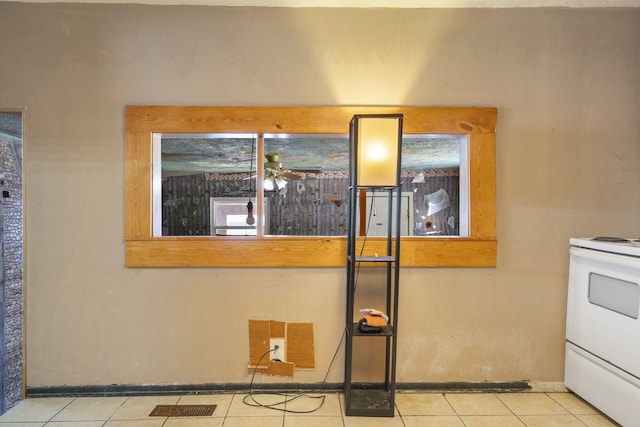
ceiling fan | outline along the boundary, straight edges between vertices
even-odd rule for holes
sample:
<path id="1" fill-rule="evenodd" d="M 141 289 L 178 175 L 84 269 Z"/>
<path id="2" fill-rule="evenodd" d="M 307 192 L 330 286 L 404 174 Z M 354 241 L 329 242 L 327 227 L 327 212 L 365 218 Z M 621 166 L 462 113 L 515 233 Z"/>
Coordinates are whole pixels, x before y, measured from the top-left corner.
<path id="1" fill-rule="evenodd" d="M 277 153 L 265 154 L 267 161 L 264 165 L 264 174 L 265 176 L 264 187 L 266 191 L 274 191 L 279 192 L 286 188 L 287 180 L 298 180 L 304 177 L 299 173 L 320 173 L 320 169 L 296 169 L 295 172 L 289 169 L 285 169 L 283 163 L 279 161 L 281 155 Z"/>
<path id="2" fill-rule="evenodd" d="M 294 180 L 301 179 L 301 176 L 295 173 L 288 169 L 284 169 L 283 163 L 278 161 L 281 155 L 279 154 L 266 154 L 265 156 L 267 160 L 264 165 L 265 171 L 265 175 L 267 175 L 278 178 L 282 177 Z"/>
<path id="3" fill-rule="evenodd" d="M 265 155 L 267 162 L 264 163 L 264 179 L 263 186 L 265 191 L 274 191 L 280 193 L 286 192 L 286 187 L 288 180 L 299 180 L 305 178 L 305 174 L 317 174 L 322 171 L 319 169 L 289 169 L 280 161 L 281 154 L 277 153 Z M 251 191 L 248 186 L 232 193 L 246 193 Z M 254 179 L 257 176 L 254 172 L 241 179 L 246 180 Z M 221 175 L 236 174 L 240 172 L 226 172 Z M 231 192 L 224 195 L 232 195 Z"/>

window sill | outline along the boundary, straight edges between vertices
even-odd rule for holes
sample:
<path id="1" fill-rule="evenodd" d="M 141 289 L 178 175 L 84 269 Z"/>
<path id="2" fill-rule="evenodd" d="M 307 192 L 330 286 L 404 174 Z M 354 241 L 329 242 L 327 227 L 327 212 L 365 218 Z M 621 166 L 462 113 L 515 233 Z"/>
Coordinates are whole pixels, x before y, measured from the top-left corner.
<path id="1" fill-rule="evenodd" d="M 346 263 L 346 238 L 334 238 L 277 236 L 258 238 L 251 236 L 209 237 L 176 237 L 131 239 L 126 241 L 126 267 L 344 267 Z M 455 267 L 459 266 L 480 267 L 496 266 L 497 250 L 497 243 L 495 239 L 446 238 L 423 238 L 402 237 L 400 267 Z M 384 252 L 382 239 L 369 238 L 367 246 L 372 251 L 371 256 L 377 250 Z"/>

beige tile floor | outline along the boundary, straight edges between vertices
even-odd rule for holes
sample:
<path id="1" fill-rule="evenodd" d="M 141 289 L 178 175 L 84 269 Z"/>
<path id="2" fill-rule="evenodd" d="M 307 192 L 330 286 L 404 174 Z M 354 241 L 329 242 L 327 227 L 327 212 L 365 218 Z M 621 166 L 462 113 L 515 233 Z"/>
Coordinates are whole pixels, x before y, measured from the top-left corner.
<path id="1" fill-rule="evenodd" d="M 292 396 L 264 395 L 255 396 L 258 402 L 294 412 L 286 412 L 243 404 L 244 394 L 221 394 L 174 396 L 31 398 L 24 400 L 0 417 L 0 427 L 148 427 L 292 427 L 296 426 L 315 427 L 431 427 L 509 427 L 513 426 L 546 427 L 581 426 L 600 427 L 617 425 L 572 393 L 408 393 L 396 394 L 396 417 L 390 418 L 344 417 L 344 399 L 342 394 L 306 395 L 284 403 L 281 403 Z M 156 405 L 170 405 L 175 404 L 214 404 L 218 406 L 211 417 L 149 417 L 150 413 Z M 302 413 L 314 410 L 320 403 L 319 396 L 326 396 L 320 408 L 310 413 Z"/>

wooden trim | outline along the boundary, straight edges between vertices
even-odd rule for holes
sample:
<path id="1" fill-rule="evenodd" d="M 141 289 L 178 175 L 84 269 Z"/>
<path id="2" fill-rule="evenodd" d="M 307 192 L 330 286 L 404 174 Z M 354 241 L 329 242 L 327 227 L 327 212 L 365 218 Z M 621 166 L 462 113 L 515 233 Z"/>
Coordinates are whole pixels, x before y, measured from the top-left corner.
<path id="1" fill-rule="evenodd" d="M 469 185 L 470 235 L 474 238 L 495 238 L 496 234 L 496 183 L 495 172 L 496 168 L 495 157 L 495 134 L 470 134 L 469 139 L 469 171 L 470 181 Z"/>
<path id="2" fill-rule="evenodd" d="M 495 108 L 363 107 L 217 107 L 127 106 L 125 110 L 125 255 L 125 262 L 127 267 L 248 267 L 344 267 L 346 255 L 346 239 L 342 237 L 212 237 L 153 238 L 152 200 L 152 133 L 212 133 L 219 132 L 348 134 L 349 122 L 354 114 L 404 114 L 404 134 L 446 133 L 465 134 L 469 136 L 470 224 L 470 238 L 402 238 L 401 266 L 495 266 L 497 255 L 496 231 L 495 150 L 495 135 L 497 112 Z"/>
<path id="3" fill-rule="evenodd" d="M 472 133 L 495 133 L 497 113 L 495 108 L 466 108 L 444 107 L 437 108 L 419 107 L 360 107 L 356 106 L 334 107 L 192 107 L 170 106 L 126 106 L 125 111 L 125 130 L 133 132 L 232 132 L 255 133 L 284 133 L 349 134 L 349 121 L 356 114 L 403 114 L 403 134 L 440 133 L 467 134 Z"/>
<path id="4" fill-rule="evenodd" d="M 183 239 L 160 238 L 141 240 L 130 240 L 126 242 L 126 267 L 248 267 L 248 259 L 251 267 L 344 267 L 346 263 L 346 238 L 317 238 L 311 237 L 303 239 L 282 237 L 257 239 L 253 238 L 214 240 L 209 238 Z M 460 238 L 439 239 L 425 238 L 402 238 L 400 266 L 465 266 L 480 267 L 495 266 L 497 247 L 496 240 L 483 240 Z M 384 253 L 384 242 L 370 239 L 367 244 L 367 249 Z"/>
<path id="5" fill-rule="evenodd" d="M 124 164 L 125 176 L 125 240 L 135 238 L 152 236 L 152 202 L 151 198 L 152 174 L 152 137 L 150 132 L 126 132 L 125 137 L 125 160 Z"/>
<path id="6" fill-rule="evenodd" d="M 172 267 L 185 267 L 189 266 L 206 267 L 216 266 L 241 267 L 251 266 L 260 267 L 302 267 L 309 266 L 328 267 L 345 265 L 346 251 L 346 242 L 344 238 L 321 238 L 311 237 L 302 239 L 285 237 L 277 238 L 233 237 L 193 238 L 153 238 L 142 240 L 130 240 L 126 242 L 126 266 L 131 267 Z"/>

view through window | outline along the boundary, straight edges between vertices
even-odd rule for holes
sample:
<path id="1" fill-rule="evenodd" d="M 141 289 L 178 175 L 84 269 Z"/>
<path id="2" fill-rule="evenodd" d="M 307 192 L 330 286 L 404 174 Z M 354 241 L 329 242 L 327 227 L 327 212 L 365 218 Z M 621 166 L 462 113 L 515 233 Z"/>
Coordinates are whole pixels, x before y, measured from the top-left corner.
<path id="1" fill-rule="evenodd" d="M 163 135 L 159 138 L 160 168 L 153 173 L 161 181 L 161 195 L 156 196 L 156 203 L 161 205 L 161 236 L 248 236 L 271 235 L 302 236 L 346 236 L 349 148 L 348 135 L 264 135 L 262 139 L 255 135 L 232 134 L 184 135 Z M 415 236 L 467 236 L 468 230 L 467 193 L 467 145 L 465 135 L 408 135 L 403 138 L 402 156 L 403 234 Z M 367 198 L 367 211 L 382 209 L 380 198 L 371 193 Z M 380 223 L 374 223 L 367 226 L 384 229 Z M 249 202 L 253 214 L 248 216 Z"/>

